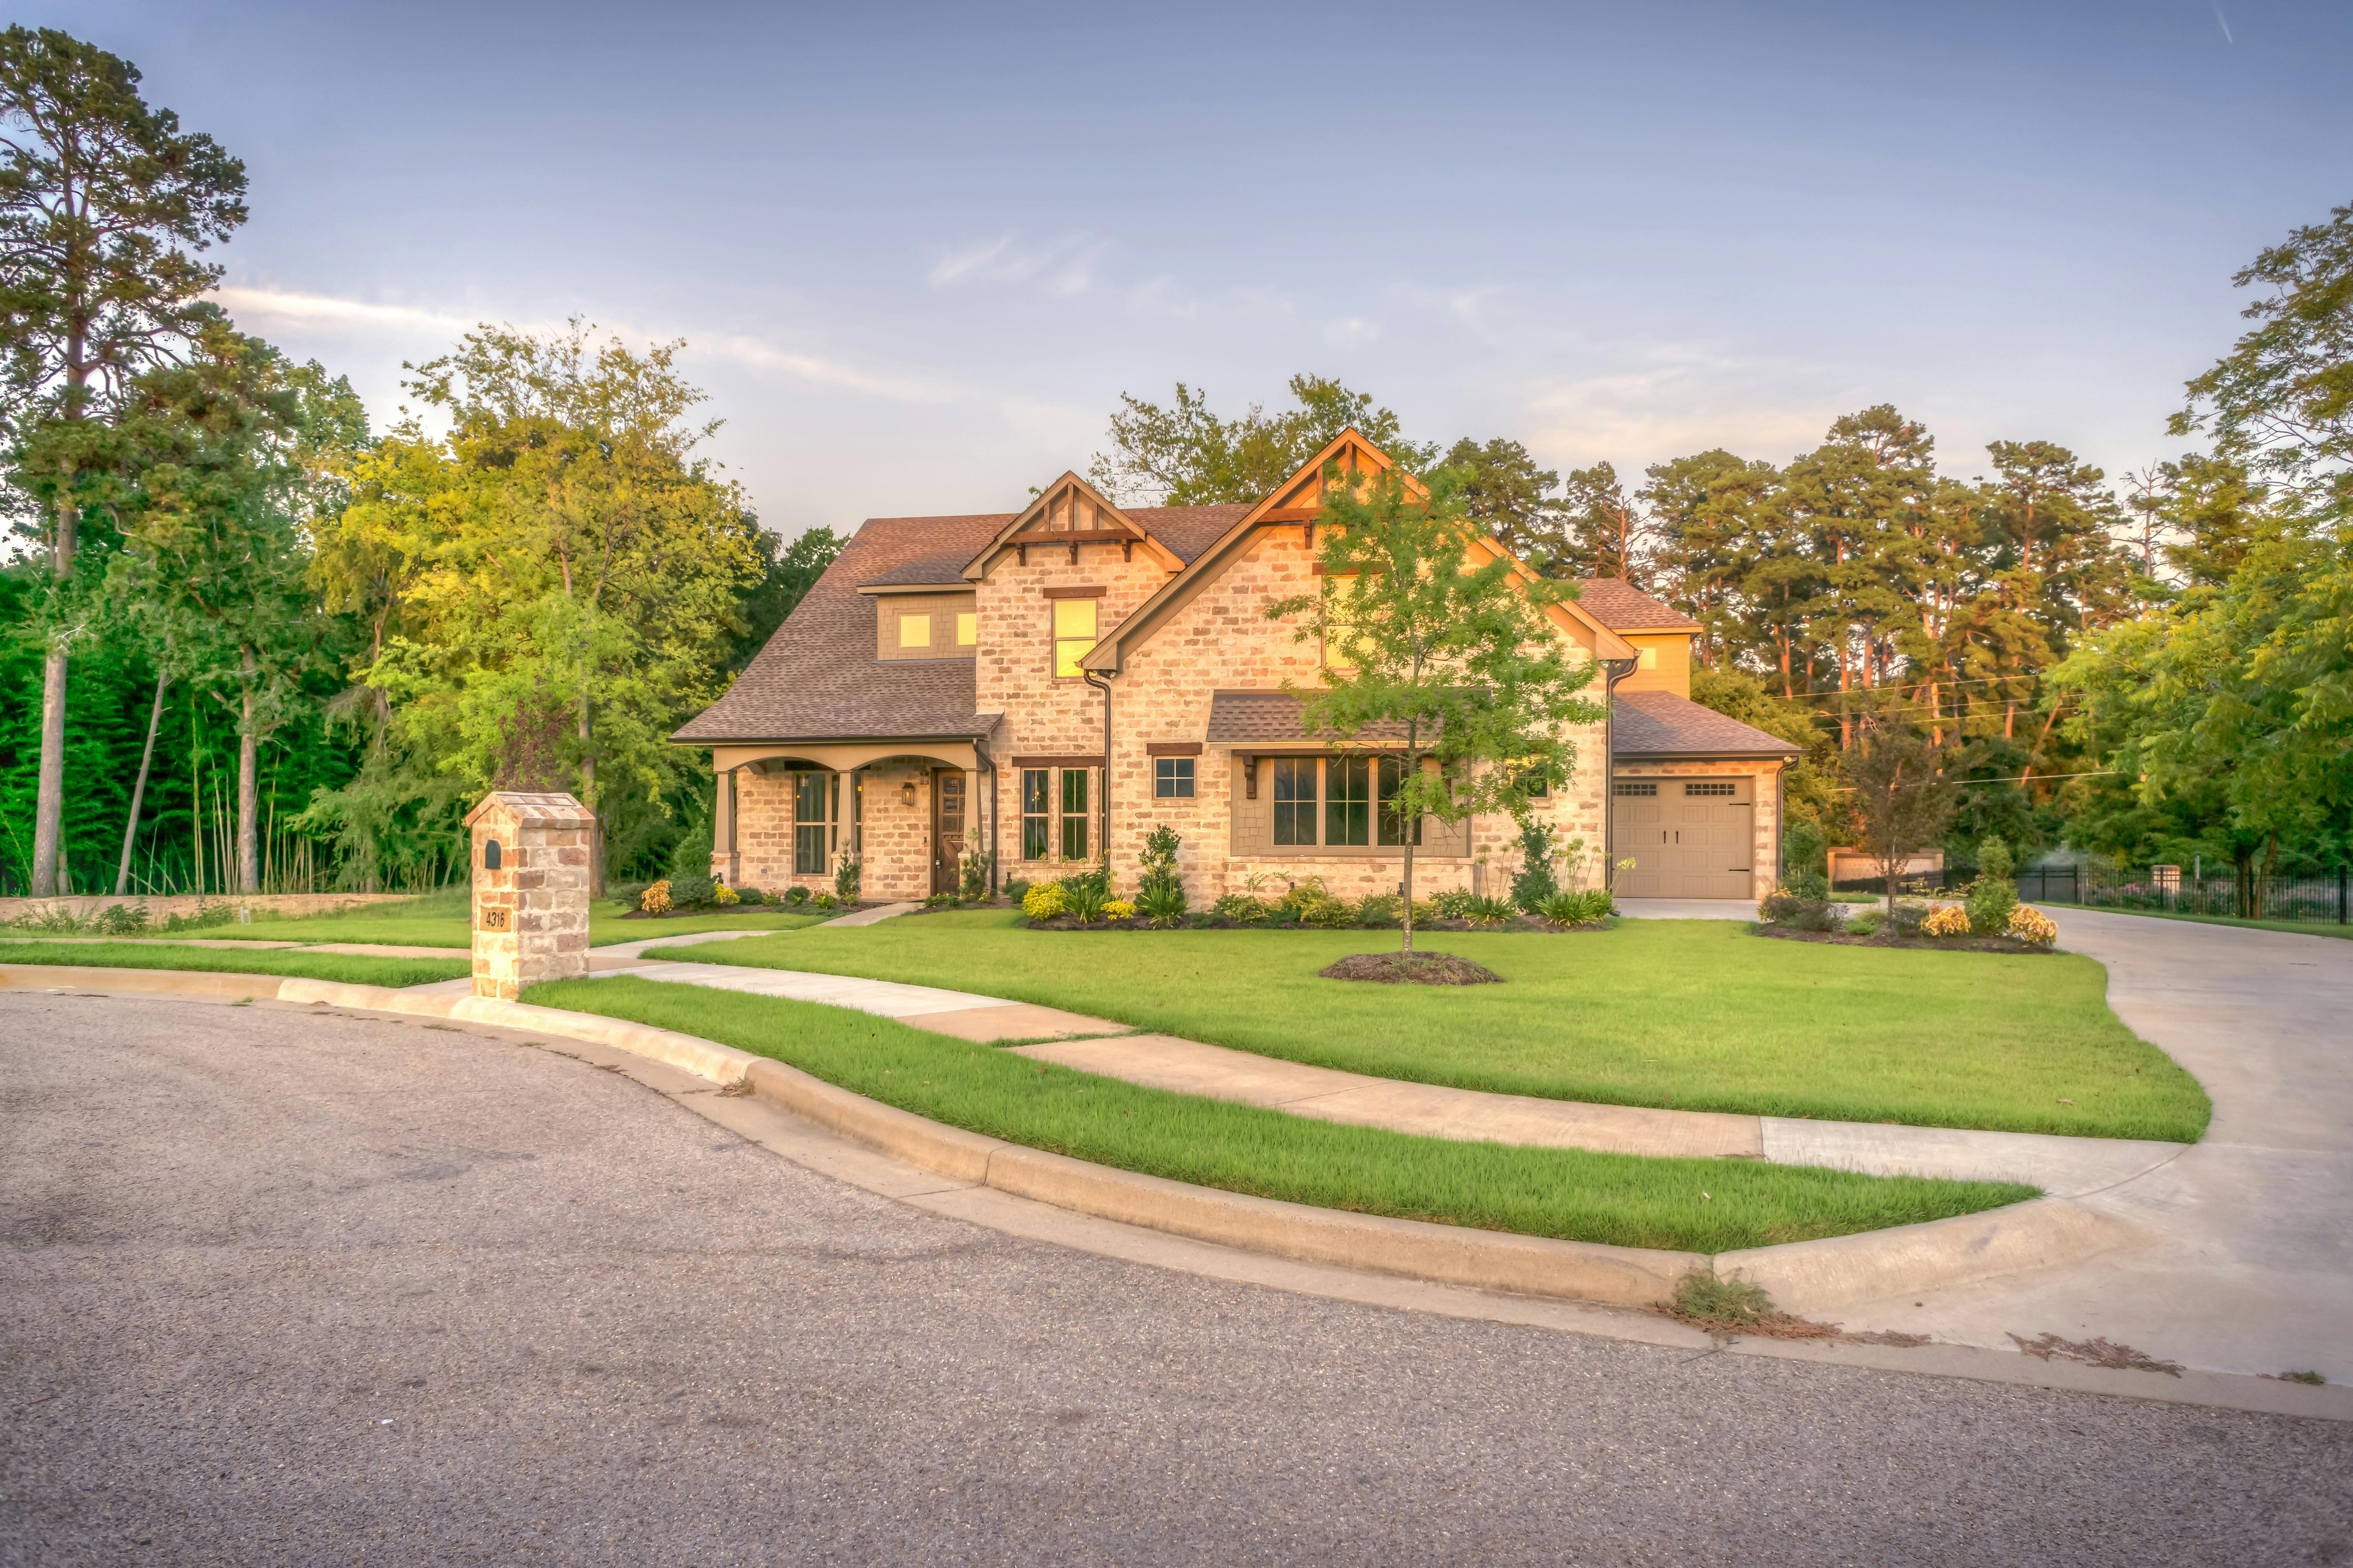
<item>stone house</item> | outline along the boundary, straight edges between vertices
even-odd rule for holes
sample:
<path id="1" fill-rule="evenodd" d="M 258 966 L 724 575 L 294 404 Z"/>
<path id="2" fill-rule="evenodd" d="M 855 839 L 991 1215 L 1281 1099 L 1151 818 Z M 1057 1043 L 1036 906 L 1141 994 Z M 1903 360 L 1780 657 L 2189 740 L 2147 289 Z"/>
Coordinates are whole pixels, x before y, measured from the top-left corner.
<path id="1" fill-rule="evenodd" d="M 1323 651 L 1262 610 L 1316 582 L 1314 532 L 1326 467 L 1357 474 L 1392 466 L 1385 455 L 1350 430 L 1256 505 L 1121 509 L 1068 472 L 1018 512 L 868 520 L 730 690 L 672 738 L 712 750 L 719 784 L 712 873 L 733 887 L 827 886 L 845 854 L 860 861 L 866 896 L 913 899 L 955 889 L 967 852 L 988 854 L 995 880 L 1050 878 L 1108 855 L 1115 888 L 1133 889 L 1143 837 L 1165 823 L 1180 837 L 1180 869 L 1197 908 L 1228 892 L 1314 876 L 1345 897 L 1398 887 L 1402 826 L 1377 807 L 1397 775 L 1377 735 L 1339 749 L 1306 732 L 1284 685 L 1318 682 Z M 1564 844 L 1583 841 L 1585 886 L 1615 875 L 1621 894 L 1756 899 L 1778 880 L 1779 773 L 1796 749 L 1689 700 L 1692 623 L 1620 581 L 1602 580 L 1550 615 L 1558 634 L 1601 665 L 1612 718 L 1577 735 L 1574 777 L 1537 805 Z M 1517 859 L 1518 826 L 1506 816 L 1425 824 L 1416 856 L 1417 888 L 1504 892 Z"/>

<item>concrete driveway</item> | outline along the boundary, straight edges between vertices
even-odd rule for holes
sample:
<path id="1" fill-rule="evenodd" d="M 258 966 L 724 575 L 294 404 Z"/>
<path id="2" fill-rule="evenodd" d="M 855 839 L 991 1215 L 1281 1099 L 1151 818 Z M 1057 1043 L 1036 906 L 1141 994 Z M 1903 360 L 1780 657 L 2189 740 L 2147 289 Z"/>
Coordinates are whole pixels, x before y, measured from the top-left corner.
<path id="1" fill-rule="evenodd" d="M 2341 1561 L 2353 1548 L 2353 1426 L 1637 1344 L 1293 1295 L 1070 1251 L 923 1212 L 786 1163 L 623 1077 L 554 1053 L 416 1023 L 281 1010 L 20 994 L 1 994 L 0 1313 L 0 1563 L 2246 1563 Z"/>

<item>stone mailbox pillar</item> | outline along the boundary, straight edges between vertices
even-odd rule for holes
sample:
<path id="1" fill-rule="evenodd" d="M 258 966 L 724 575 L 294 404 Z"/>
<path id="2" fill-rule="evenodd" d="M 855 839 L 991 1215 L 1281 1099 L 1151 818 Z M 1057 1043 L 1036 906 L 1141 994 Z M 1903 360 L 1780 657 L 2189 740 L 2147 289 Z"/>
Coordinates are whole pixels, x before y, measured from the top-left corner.
<path id="1" fill-rule="evenodd" d="M 569 794 L 493 793 L 484 797 L 465 819 L 470 834 L 473 994 L 514 1001 L 523 987 L 542 981 L 585 976 L 588 972 L 589 855 L 595 819 Z"/>

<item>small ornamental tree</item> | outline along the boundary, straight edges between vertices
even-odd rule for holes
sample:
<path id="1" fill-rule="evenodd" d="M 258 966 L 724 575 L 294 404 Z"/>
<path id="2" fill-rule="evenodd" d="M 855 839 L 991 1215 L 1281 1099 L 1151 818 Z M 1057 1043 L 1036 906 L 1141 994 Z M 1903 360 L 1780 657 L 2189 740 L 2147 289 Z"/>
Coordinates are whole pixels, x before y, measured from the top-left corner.
<path id="1" fill-rule="evenodd" d="M 1426 816 L 1451 826 L 1482 811 L 1524 816 L 1535 795 L 1567 784 L 1576 760 L 1570 728 L 1603 721 L 1607 709 L 1581 695 L 1599 669 L 1558 636 L 1545 609 L 1574 594 L 1570 584 L 1531 577 L 1464 515 L 1456 475 L 1440 468 L 1424 488 L 1393 469 L 1362 480 L 1329 471 L 1320 516 L 1319 588 L 1267 605 L 1270 620 L 1297 616 L 1296 640 L 1320 639 L 1328 655 L 1322 689 L 1302 689 L 1303 726 L 1345 745 L 1373 731 L 1398 764 L 1393 788 L 1385 768 L 1377 807 L 1402 847 L 1402 952 L 1413 952 L 1413 873 L 1418 825 Z"/>
<path id="2" fill-rule="evenodd" d="M 1841 770 L 1852 792 L 1861 832 L 1860 845 L 1883 878 L 1889 916 L 1894 912 L 1899 878 L 1913 853 L 1940 839 L 1954 814 L 1960 785 L 1949 775 L 1958 748 L 1937 744 L 1913 726 L 1882 714 L 1867 714 L 1858 721 L 1854 744 L 1841 756 Z"/>

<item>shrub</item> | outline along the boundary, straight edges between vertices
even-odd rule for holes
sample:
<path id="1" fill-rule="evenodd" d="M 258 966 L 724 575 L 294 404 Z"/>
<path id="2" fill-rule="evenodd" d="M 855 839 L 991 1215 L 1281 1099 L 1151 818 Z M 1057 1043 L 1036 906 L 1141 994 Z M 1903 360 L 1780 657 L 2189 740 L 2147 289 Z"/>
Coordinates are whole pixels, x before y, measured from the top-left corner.
<path id="1" fill-rule="evenodd" d="M 1605 889 L 1592 889 L 1580 892 L 1557 892 L 1545 900 L 1535 912 L 1552 923 L 1564 926 L 1598 921 L 1609 914 L 1612 907 L 1611 895 Z"/>
<path id="2" fill-rule="evenodd" d="M 720 882 L 714 881 L 711 901 L 719 907 L 723 908 L 733 906 L 742 901 L 741 894 Z"/>
<path id="3" fill-rule="evenodd" d="M 817 891 L 808 901 L 809 907 L 819 911 L 829 911 L 839 907 L 840 902 L 834 894 L 825 891 Z"/>
<path id="4" fill-rule="evenodd" d="M 2013 910 L 2006 932 L 2032 947 L 2048 948 L 2055 943 L 2058 931 L 2054 922 L 2041 911 L 2030 906 L 2020 905 Z"/>
<path id="5" fill-rule="evenodd" d="M 94 923 L 99 931 L 107 935 L 132 935 L 147 931 L 149 923 L 149 913 L 144 906 L 127 906 L 118 903 L 111 905 L 100 914 Z"/>
<path id="6" fill-rule="evenodd" d="M 927 896 L 923 901 L 923 907 L 929 909 L 938 909 L 953 907 L 960 902 L 959 895 L 955 893 L 937 893 Z"/>
<path id="7" fill-rule="evenodd" d="M 1553 858 L 1553 830 L 1547 826 L 1534 822 L 1523 823 L 1520 842 L 1522 863 L 1511 884 L 1511 902 L 1518 909 L 1534 915 L 1539 911 L 1544 900 L 1559 891 Z"/>
<path id="8" fill-rule="evenodd" d="M 1485 896 L 1474 896 L 1469 900 L 1463 916 L 1477 924 L 1490 926 L 1501 924 L 1514 918 L 1518 911 L 1513 903 L 1506 900 Z"/>
<path id="9" fill-rule="evenodd" d="M 773 904 L 778 900 L 765 890 L 754 887 L 746 887 L 735 889 L 743 902 L 747 906 Z"/>
<path id="10" fill-rule="evenodd" d="M 673 907 L 671 883 L 666 879 L 647 886 L 641 893 L 638 907 L 644 913 L 656 914 L 667 912 Z"/>
<path id="11" fill-rule="evenodd" d="M 1137 910 L 1156 924 L 1170 924 L 1181 920 L 1187 911 L 1187 898 L 1180 884 L 1155 884 L 1141 889 L 1135 901 Z"/>
<path id="12" fill-rule="evenodd" d="M 1103 905 L 1103 916 L 1107 919 L 1117 920 L 1134 918 L 1138 911 L 1137 905 L 1128 900 L 1118 899 L 1111 899 Z"/>
<path id="13" fill-rule="evenodd" d="M 1343 899 L 1326 895 L 1303 900 L 1294 906 L 1295 915 L 1301 924 L 1320 929 L 1345 929 L 1358 922 L 1358 909 Z"/>
<path id="14" fill-rule="evenodd" d="M 233 907 L 225 903 L 213 903 L 200 900 L 197 910 L 186 915 L 174 914 L 167 917 L 163 929 L 167 931 L 199 929 L 230 923 L 236 914 Z M 72 931 L 78 928 L 71 915 L 60 912 L 50 917 L 42 929 Z M 61 929 L 56 922 L 61 920 L 64 923 Z"/>
<path id="15" fill-rule="evenodd" d="M 1069 901 L 1063 887 L 1060 882 L 1041 882 L 1025 889 L 1021 905 L 1025 916 L 1033 921 L 1049 921 L 1064 912 Z"/>
<path id="16" fill-rule="evenodd" d="M 1141 872 L 1137 905 L 1155 912 L 1155 918 L 1181 917 L 1186 911 L 1187 900 L 1176 865 L 1182 840 L 1166 823 L 1156 826 L 1144 842 L 1141 856 Z"/>
<path id="17" fill-rule="evenodd" d="M 1966 893 L 1966 909 L 1970 930 L 1978 935 L 1996 935 L 2007 931 L 2014 910 L 2019 907 L 2013 874 L 2014 862 L 2007 844 L 2000 837 L 1989 837 L 1978 846 L 1979 874 Z"/>
<path id="18" fill-rule="evenodd" d="M 1761 923 L 1781 925 L 1797 930 L 1811 931 L 1836 931 L 1841 929 L 1847 914 L 1846 907 L 1832 901 L 1802 898 L 1784 889 L 1768 895 L 1758 906 L 1758 918 Z"/>
<path id="19" fill-rule="evenodd" d="M 1356 924 L 1368 927 L 1386 927 L 1395 925 L 1398 922 L 1402 907 L 1402 899 L 1395 893 L 1367 894 L 1357 905 L 1355 911 Z"/>
<path id="20" fill-rule="evenodd" d="M 670 892 L 672 907 L 676 909 L 688 909 L 709 905 L 714 901 L 718 884 L 707 877 L 676 877 L 670 879 Z"/>
<path id="21" fill-rule="evenodd" d="M 1886 917 L 1882 910 L 1874 908 L 1861 910 L 1845 921 L 1845 931 L 1852 934 L 1866 936 L 1875 934 L 1886 921 Z"/>
<path id="22" fill-rule="evenodd" d="M 1066 910 L 1083 923 L 1091 923 L 1103 918 L 1111 900 L 1106 877 L 1099 873 L 1088 873 L 1065 879 L 1061 884 Z"/>
<path id="23" fill-rule="evenodd" d="M 1940 905 L 1930 911 L 1921 924 L 1922 935 L 1937 938 L 1967 937 L 1974 928 L 1967 911 L 1958 905 Z"/>
<path id="24" fill-rule="evenodd" d="M 964 900 L 976 902 L 985 901 L 989 896 L 989 879 L 993 866 L 993 857 L 986 851 L 971 850 L 959 860 L 959 895 Z"/>
<path id="25" fill-rule="evenodd" d="M 1884 922 L 1898 937 L 1915 938 L 1920 935 L 1924 924 L 1933 907 L 1922 900 L 1915 899 L 1898 900 L 1892 911 L 1884 914 Z"/>
<path id="26" fill-rule="evenodd" d="M 1798 898 L 1817 901 L 1827 901 L 1831 891 L 1826 876 L 1821 872 L 1808 869 L 1799 871 L 1788 879 L 1784 884 L 1787 890 Z"/>
<path id="27" fill-rule="evenodd" d="M 862 881 L 862 863 L 845 847 L 839 852 L 834 880 L 834 892 L 837 899 L 845 903 L 855 902 L 860 896 Z"/>
<path id="28" fill-rule="evenodd" d="M 1456 889 L 1433 893 L 1426 902 L 1431 919 L 1464 919 L 1470 917 L 1472 896 L 1467 889 Z M 1421 919 L 1421 906 L 1417 906 L 1417 917 Z"/>
<path id="29" fill-rule="evenodd" d="M 1021 903 L 1033 885 L 1026 879 L 1015 878 L 1008 879 L 1004 886 L 1005 896 L 1017 905 Z"/>
<path id="30" fill-rule="evenodd" d="M 1266 920 L 1272 911 L 1264 900 L 1247 893 L 1229 893 L 1219 898 L 1213 906 L 1213 912 L 1223 918 L 1243 923 L 1255 923 Z"/>
<path id="31" fill-rule="evenodd" d="M 791 907 L 798 907 L 808 902 L 811 890 L 805 887 L 795 886 L 786 889 L 783 896 L 783 901 Z"/>

